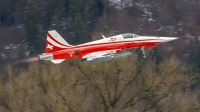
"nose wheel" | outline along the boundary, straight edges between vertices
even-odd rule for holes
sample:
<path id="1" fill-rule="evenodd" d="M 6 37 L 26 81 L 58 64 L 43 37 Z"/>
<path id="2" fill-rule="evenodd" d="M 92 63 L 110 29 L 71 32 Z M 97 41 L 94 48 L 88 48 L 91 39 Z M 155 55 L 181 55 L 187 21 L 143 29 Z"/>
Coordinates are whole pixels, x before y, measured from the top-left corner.
<path id="1" fill-rule="evenodd" d="M 143 54 L 143 57 L 145 60 L 146 56 L 145 46 L 143 46 L 142 45 L 141 50 Z"/>

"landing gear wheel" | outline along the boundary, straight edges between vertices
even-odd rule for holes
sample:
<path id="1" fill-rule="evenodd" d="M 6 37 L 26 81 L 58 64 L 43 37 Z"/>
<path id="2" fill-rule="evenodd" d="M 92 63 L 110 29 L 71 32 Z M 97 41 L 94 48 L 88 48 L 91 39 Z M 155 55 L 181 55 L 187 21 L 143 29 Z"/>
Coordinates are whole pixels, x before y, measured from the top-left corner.
<path id="1" fill-rule="evenodd" d="M 146 53 L 145 48 L 145 46 L 142 46 L 141 49 L 143 53 L 143 58 L 145 59 L 146 58 L 146 54 L 144 53 Z"/>

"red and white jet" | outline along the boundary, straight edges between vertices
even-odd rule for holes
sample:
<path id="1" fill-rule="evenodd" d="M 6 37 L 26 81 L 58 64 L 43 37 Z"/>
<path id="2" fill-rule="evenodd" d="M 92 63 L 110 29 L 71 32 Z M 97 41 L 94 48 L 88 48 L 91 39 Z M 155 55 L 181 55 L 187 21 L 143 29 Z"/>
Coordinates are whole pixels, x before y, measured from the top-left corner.
<path id="1" fill-rule="evenodd" d="M 40 61 L 41 60 L 50 60 L 55 64 L 61 63 L 62 61 L 71 59 L 80 58 L 84 61 L 94 62 L 107 61 L 125 57 L 131 55 L 131 52 L 122 52 L 120 51 L 132 48 L 140 47 L 143 52 L 143 58 L 145 58 L 145 52 L 144 47 L 148 48 L 152 48 L 161 43 L 171 41 L 177 39 L 176 37 L 168 37 L 148 36 L 141 36 L 134 34 L 129 33 L 125 34 L 118 35 L 106 38 L 106 37 L 102 35 L 103 39 L 98 40 L 79 45 L 73 46 L 69 44 L 54 30 L 50 31 L 48 31 L 47 36 L 46 44 L 45 53 L 42 54 L 38 56 Z"/>

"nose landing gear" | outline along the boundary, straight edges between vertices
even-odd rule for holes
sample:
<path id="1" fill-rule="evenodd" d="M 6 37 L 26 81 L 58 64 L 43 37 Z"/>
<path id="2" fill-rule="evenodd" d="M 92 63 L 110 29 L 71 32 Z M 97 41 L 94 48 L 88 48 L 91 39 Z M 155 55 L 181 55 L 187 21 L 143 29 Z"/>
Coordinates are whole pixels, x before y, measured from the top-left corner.
<path id="1" fill-rule="evenodd" d="M 143 59 L 147 58 L 146 57 L 146 55 L 145 46 L 143 46 L 142 45 L 141 50 L 143 54 Z"/>

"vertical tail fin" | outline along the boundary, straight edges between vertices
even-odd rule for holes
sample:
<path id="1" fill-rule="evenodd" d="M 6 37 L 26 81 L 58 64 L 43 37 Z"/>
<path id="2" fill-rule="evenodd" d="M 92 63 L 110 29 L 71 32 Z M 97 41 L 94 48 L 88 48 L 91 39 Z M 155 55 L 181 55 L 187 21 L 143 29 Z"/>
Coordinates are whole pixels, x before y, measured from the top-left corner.
<path id="1" fill-rule="evenodd" d="M 45 53 L 48 53 L 58 51 L 64 49 L 65 49 L 71 46 L 71 45 L 66 42 L 58 33 L 57 31 L 53 30 L 49 31 L 48 30 L 46 44 Z"/>

